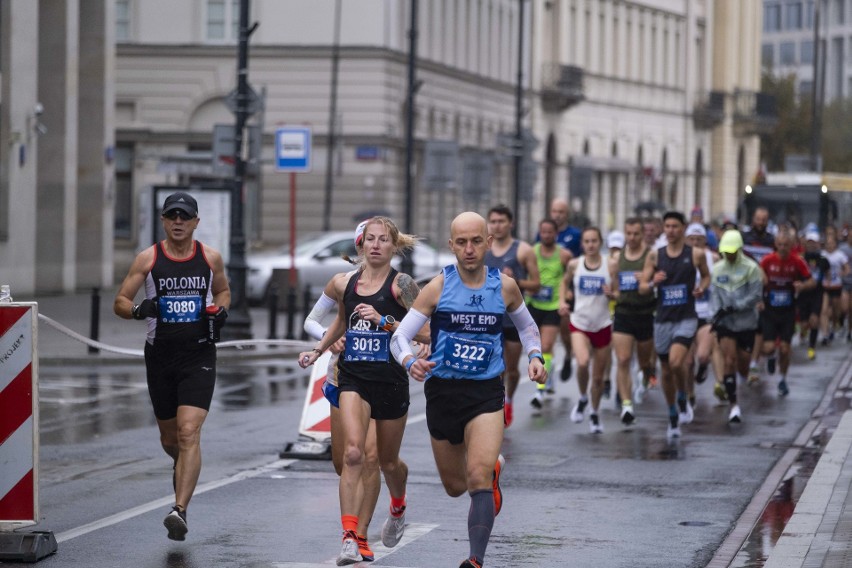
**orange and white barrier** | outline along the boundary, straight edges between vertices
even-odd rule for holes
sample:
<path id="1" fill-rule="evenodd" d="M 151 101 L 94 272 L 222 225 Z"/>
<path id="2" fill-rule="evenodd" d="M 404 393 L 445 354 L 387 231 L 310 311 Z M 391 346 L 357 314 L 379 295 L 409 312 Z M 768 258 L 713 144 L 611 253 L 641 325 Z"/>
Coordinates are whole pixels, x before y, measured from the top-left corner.
<path id="1" fill-rule="evenodd" d="M 300 422 L 299 432 L 300 440 L 287 444 L 284 451 L 279 454 L 283 458 L 330 459 L 331 424 L 330 417 L 330 403 L 325 399 L 322 390 L 332 359 L 331 352 L 326 352 L 313 364 Z M 334 361 L 336 365 L 336 356 Z"/>
<path id="2" fill-rule="evenodd" d="M 22 303 L 0 304 L 0 528 L 14 528 L 37 524 L 39 517 L 38 502 L 38 418 L 37 313 L 37 303 Z"/>

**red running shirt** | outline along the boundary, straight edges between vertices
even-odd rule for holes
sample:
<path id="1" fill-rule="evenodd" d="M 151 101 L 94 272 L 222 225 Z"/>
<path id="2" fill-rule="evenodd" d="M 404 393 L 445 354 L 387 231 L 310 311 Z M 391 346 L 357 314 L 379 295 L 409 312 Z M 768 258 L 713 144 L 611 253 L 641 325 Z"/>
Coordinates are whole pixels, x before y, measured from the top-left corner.
<path id="1" fill-rule="evenodd" d="M 807 263 L 798 255 L 791 253 L 786 259 L 782 259 L 775 251 L 761 259 L 760 266 L 767 278 L 767 283 L 764 289 L 764 299 L 768 307 L 780 309 L 787 308 L 792 308 L 794 299 L 794 281 L 808 280 L 811 276 Z"/>

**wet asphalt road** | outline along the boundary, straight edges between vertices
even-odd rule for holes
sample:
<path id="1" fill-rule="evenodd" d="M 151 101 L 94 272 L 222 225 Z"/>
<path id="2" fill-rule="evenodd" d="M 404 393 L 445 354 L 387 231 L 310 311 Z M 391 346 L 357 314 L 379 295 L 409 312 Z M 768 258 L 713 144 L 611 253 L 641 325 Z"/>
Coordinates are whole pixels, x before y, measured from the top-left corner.
<path id="1" fill-rule="evenodd" d="M 330 462 L 281 460 L 277 455 L 286 442 L 296 440 L 304 393 L 305 378 L 271 360 L 221 365 L 214 404 L 203 432 L 204 465 L 196 494 L 189 508 L 190 531 L 184 544 L 167 540 L 161 522 L 171 503 L 171 462 L 160 449 L 146 392 L 143 365 L 41 368 L 41 522 L 36 529 L 53 531 L 59 541 L 59 553 L 38 563 L 42 566 L 89 566 L 193 567 L 226 566 L 301 568 L 333 565 L 340 546 L 337 480 Z M 716 405 L 711 380 L 699 387 L 695 422 L 685 427 L 681 442 L 668 444 L 662 392 L 651 391 L 637 408 L 639 424 L 629 432 L 622 429 L 612 401 L 602 403 L 603 435 L 589 434 L 587 422 L 573 425 L 567 417 L 577 396 L 576 382 L 556 383 L 557 392 L 537 416 L 528 404 L 534 385 L 523 382 L 516 399 L 515 420 L 505 437 L 504 509 L 496 521 L 486 559 L 488 567 L 706 567 L 780 456 L 791 446 L 849 352 L 847 344 L 836 344 L 808 363 L 798 348 L 790 374 L 791 396 L 780 400 L 772 383 L 740 388 L 744 423 L 733 428 L 726 423 L 728 407 Z M 422 384 L 411 384 L 412 404 L 401 456 L 410 467 L 407 537 L 391 551 L 374 544 L 378 567 L 456 567 L 467 554 L 467 497 L 450 499 L 441 488 L 432 458 L 424 416 Z M 790 499 L 776 502 L 732 566 L 758 566 L 778 522 L 793 512 Z M 389 497 L 384 487 L 369 536 L 377 544 Z"/>

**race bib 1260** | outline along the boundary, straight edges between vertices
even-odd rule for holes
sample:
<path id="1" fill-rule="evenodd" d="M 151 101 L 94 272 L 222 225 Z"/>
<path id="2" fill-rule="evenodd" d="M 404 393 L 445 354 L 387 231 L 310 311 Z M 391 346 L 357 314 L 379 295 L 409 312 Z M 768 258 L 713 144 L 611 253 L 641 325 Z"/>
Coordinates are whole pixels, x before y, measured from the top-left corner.
<path id="1" fill-rule="evenodd" d="M 202 299 L 200 295 L 189 295 L 187 296 L 160 296 L 158 300 L 159 320 L 165 323 L 186 323 L 199 321 L 201 314 L 203 310 Z"/>

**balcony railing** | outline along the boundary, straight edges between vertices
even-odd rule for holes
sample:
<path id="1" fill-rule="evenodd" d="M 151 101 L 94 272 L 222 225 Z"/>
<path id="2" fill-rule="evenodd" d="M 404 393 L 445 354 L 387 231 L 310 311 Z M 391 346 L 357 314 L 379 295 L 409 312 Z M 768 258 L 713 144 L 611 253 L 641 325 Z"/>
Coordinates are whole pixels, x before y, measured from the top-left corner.
<path id="1" fill-rule="evenodd" d="M 693 111 L 693 118 L 695 129 L 708 130 L 722 123 L 724 119 L 724 113 L 725 93 L 721 91 L 711 91 L 701 98 L 696 102 Z"/>
<path id="2" fill-rule="evenodd" d="M 733 93 L 734 107 L 733 117 L 735 126 L 742 134 L 764 134 L 773 131 L 778 122 L 778 116 L 776 100 L 774 96 L 761 92 L 737 90 Z"/>
<path id="3" fill-rule="evenodd" d="M 542 86 L 541 91 L 542 105 L 547 112 L 562 112 L 585 99 L 583 84 L 584 72 L 580 67 L 555 63 L 544 63 L 542 70 Z"/>

